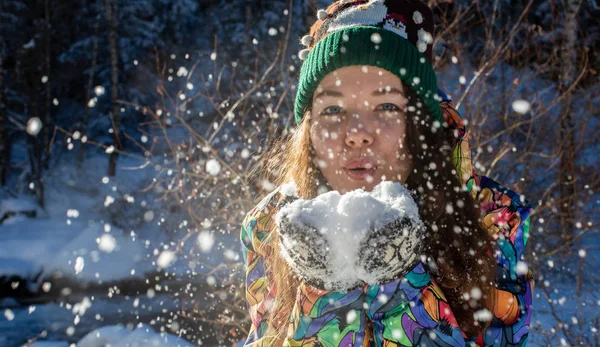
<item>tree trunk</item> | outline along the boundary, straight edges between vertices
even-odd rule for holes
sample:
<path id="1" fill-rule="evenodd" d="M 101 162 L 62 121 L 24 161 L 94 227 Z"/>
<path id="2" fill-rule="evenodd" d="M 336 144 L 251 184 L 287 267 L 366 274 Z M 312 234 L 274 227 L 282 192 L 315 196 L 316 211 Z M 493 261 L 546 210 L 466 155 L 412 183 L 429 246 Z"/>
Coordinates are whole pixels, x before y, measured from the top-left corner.
<path id="1" fill-rule="evenodd" d="M 40 90 L 36 84 L 30 83 L 32 75 L 38 73 L 37 65 L 37 60 L 32 61 L 27 59 L 31 57 L 30 52 L 24 48 L 19 51 L 16 65 L 17 85 L 21 86 L 24 97 L 23 108 L 23 117 L 28 121 L 36 119 L 44 125 L 40 117 L 41 109 L 39 100 Z M 40 206 L 43 208 L 45 204 L 44 187 L 42 179 L 43 161 L 44 147 L 39 133 L 30 133 L 29 128 L 26 133 L 28 157 L 30 166 L 30 173 L 29 178 L 30 184 L 30 188 L 35 195 Z"/>
<path id="2" fill-rule="evenodd" d="M 94 31 L 92 54 L 92 62 L 89 75 L 86 91 L 85 107 L 82 122 L 80 128 L 80 135 L 82 139 L 86 135 L 87 130 L 89 115 L 89 107 L 88 105 L 91 98 L 91 93 L 94 83 L 95 72 L 97 60 L 98 42 L 99 27 L 100 15 L 98 15 L 96 19 Z M 85 145 L 82 141 L 79 148 L 78 157 L 78 162 L 80 166 L 82 165 L 84 160 L 85 154 Z"/>
<path id="3" fill-rule="evenodd" d="M 246 49 L 247 51 L 250 46 L 250 37 L 249 32 L 250 28 L 253 23 L 252 22 L 253 17 L 252 14 L 252 2 L 254 2 L 250 0 L 246 0 L 245 3 L 244 7 L 245 15 L 244 13 L 245 19 L 244 41 L 245 51 Z"/>
<path id="4" fill-rule="evenodd" d="M 576 17 L 580 7 L 580 0 L 568 0 L 565 10 L 565 19 L 564 38 L 561 55 L 561 66 L 562 70 L 561 79 L 561 88 L 565 94 L 561 105 L 562 113 L 560 121 L 560 139 L 559 188 L 559 205 L 562 239 L 567 240 L 574 236 L 575 224 L 575 204 L 576 200 L 575 177 L 575 160 L 577 155 L 575 147 L 575 129 L 572 112 L 572 92 L 568 91 L 575 79 L 577 58 L 576 46 L 577 38 L 577 21 Z"/>
<path id="5" fill-rule="evenodd" d="M 4 97 L 5 93 L 3 60 L 3 41 L 0 35 L 0 186 L 4 186 L 6 183 L 10 165 L 10 142 L 8 136 L 8 131 L 7 127 L 8 123 L 8 118 L 5 111 Z"/>
<path id="6" fill-rule="evenodd" d="M 51 87 L 52 79 L 50 79 L 51 60 L 50 59 L 51 47 L 50 49 L 51 41 L 51 32 L 50 13 L 49 0 L 44 0 L 45 24 L 44 36 L 45 42 L 45 74 L 48 78 L 48 80 L 45 84 L 45 110 L 42 123 L 43 123 L 43 148 L 42 155 L 44 156 L 43 163 L 44 168 L 48 170 L 49 163 L 51 119 Z"/>
<path id="7" fill-rule="evenodd" d="M 119 107 L 117 102 L 118 98 L 118 73 L 117 40 L 117 32 L 116 18 L 117 0 L 113 0 L 113 5 L 110 0 L 105 0 L 107 21 L 109 24 L 109 39 L 110 49 L 111 71 L 111 93 L 112 111 L 110 114 L 113 132 L 113 140 L 112 145 L 114 149 L 110 155 L 108 173 L 109 176 L 115 176 L 118 155 L 118 151 L 122 149 L 120 144 L 119 133 Z"/>

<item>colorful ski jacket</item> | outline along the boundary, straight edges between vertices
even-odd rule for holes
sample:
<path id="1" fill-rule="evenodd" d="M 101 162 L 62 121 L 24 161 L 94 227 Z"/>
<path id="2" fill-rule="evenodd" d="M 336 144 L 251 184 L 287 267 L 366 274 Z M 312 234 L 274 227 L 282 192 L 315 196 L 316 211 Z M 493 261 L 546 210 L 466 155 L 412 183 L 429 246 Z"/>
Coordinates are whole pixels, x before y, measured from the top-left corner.
<path id="1" fill-rule="evenodd" d="M 278 324 L 276 328 L 287 332 L 284 346 L 514 346 L 525 346 L 530 324 L 534 282 L 531 271 L 524 264 L 524 250 L 528 240 L 530 205 L 518 195 L 489 178 L 477 175 L 473 169 L 468 141 L 468 133 L 453 103 L 440 92 L 443 99 L 441 105 L 445 120 L 455 130 L 454 161 L 458 173 L 481 208 L 484 224 L 497 241 L 497 301 L 493 311 L 491 324 L 481 336 L 467 337 L 461 330 L 442 291 L 421 263 L 405 275 L 392 282 L 378 285 L 369 285 L 346 292 L 327 292 L 302 283 L 298 289 L 297 298 L 290 316 L 271 320 L 269 307 L 277 293 L 277 288 L 265 266 L 265 260 L 271 256 L 273 247 L 271 234 L 276 232 L 275 214 L 282 193 L 277 189 L 267 196 L 247 214 L 242 223 L 240 236 L 246 269 L 246 297 L 252 322 L 244 347 L 268 346 L 270 339 L 264 335 L 269 324 Z"/>

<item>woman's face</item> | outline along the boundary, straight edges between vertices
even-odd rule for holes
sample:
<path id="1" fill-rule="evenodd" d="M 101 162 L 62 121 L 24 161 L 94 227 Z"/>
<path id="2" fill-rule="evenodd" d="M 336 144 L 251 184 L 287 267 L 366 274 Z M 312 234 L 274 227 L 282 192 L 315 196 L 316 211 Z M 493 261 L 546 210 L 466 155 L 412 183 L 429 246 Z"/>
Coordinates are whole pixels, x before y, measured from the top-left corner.
<path id="1" fill-rule="evenodd" d="M 405 183 L 412 167 L 406 142 L 406 113 L 407 102 L 400 79 L 389 71 L 372 66 L 347 66 L 334 71 L 321 80 L 313 97 L 311 114 L 310 137 L 315 153 L 316 163 L 332 188 L 342 193 L 359 188 L 369 191 L 383 180 Z"/>

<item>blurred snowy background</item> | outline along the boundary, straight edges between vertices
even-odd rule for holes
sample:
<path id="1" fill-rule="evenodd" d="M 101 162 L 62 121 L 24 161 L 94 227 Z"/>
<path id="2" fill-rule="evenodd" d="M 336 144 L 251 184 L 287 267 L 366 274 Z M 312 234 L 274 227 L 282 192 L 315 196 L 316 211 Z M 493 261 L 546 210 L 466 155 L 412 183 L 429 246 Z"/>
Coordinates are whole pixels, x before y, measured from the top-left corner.
<path id="1" fill-rule="evenodd" d="M 245 337 L 249 324 L 243 294 L 243 268 L 238 238 L 242 216 L 274 185 L 255 178 L 260 169 L 259 156 L 271 142 L 294 125 L 292 113 L 298 61 L 299 40 L 326 1 L 308 0 L 1 0 L 0 9 L 0 346 L 124 346 L 133 344 L 232 346 Z M 600 123 L 600 4 L 595 0 L 494 0 L 429 0 L 437 17 L 436 66 L 440 87 L 454 99 L 472 131 L 471 146 L 478 171 L 519 192 L 534 203 L 528 261 L 537 279 L 530 346 L 599 346 L 600 295 L 599 291 Z"/>

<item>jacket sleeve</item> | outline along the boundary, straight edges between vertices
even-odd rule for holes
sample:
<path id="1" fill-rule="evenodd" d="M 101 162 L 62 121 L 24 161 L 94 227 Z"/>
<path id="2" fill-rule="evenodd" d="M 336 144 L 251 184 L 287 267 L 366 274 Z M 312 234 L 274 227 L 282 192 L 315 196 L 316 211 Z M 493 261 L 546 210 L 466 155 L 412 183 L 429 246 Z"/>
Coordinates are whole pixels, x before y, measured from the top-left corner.
<path id="1" fill-rule="evenodd" d="M 531 270 L 525 262 L 525 251 L 528 240 L 531 208 L 528 202 L 515 193 L 503 187 L 489 178 L 482 176 L 480 180 L 480 188 L 476 198 L 483 212 L 483 222 L 498 243 L 495 255 L 497 262 L 497 268 L 496 279 L 497 283 L 496 298 L 490 326 L 476 341 L 481 346 L 526 346 L 532 310 L 534 281 Z"/>
<path id="2" fill-rule="evenodd" d="M 494 253 L 497 263 L 497 272 L 496 279 L 498 286 L 496 293 L 496 302 L 490 327 L 476 341 L 479 346 L 524 346 L 527 339 L 531 315 L 534 283 L 532 274 L 524 260 L 525 250 L 528 241 L 531 206 L 522 197 L 487 177 L 477 175 L 472 162 L 469 144 L 470 135 L 455 106 L 447 95 L 439 89 L 443 117 L 453 135 L 453 162 L 460 180 L 467 188 L 480 206 L 484 225 L 498 242 Z"/>
<path id="3" fill-rule="evenodd" d="M 245 267 L 245 293 L 251 320 L 248 336 L 243 346 L 268 346 L 269 338 L 265 336 L 270 321 L 270 307 L 276 295 L 277 290 L 264 262 L 271 256 L 272 248 L 268 242 L 273 228 L 275 224 L 271 216 L 272 211 L 267 203 L 273 195 L 270 194 L 246 215 L 241 226 L 240 236 Z"/>

